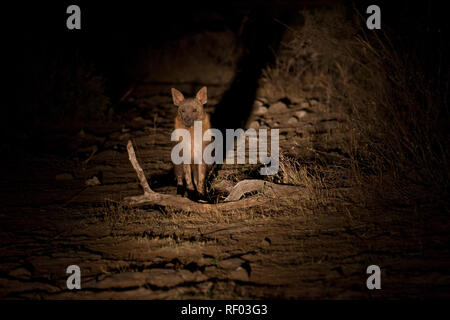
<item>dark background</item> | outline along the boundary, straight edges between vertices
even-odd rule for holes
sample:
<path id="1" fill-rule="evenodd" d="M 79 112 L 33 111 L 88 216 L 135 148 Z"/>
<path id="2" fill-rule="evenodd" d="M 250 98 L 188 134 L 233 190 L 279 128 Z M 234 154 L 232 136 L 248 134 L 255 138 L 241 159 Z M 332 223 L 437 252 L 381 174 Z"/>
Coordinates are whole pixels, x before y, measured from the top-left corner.
<path id="1" fill-rule="evenodd" d="M 78 59 L 94 64 L 96 72 L 106 78 L 106 92 L 114 104 L 130 83 L 142 76 L 138 58 L 144 49 L 161 46 L 165 42 L 191 32 L 202 30 L 221 30 L 227 28 L 237 32 L 244 13 L 250 10 L 257 18 L 252 30 L 245 34 L 242 40 L 248 44 L 256 38 L 263 37 L 269 42 L 276 43 L 277 32 L 266 22 L 275 17 L 282 21 L 288 21 L 295 10 L 304 7 L 320 7 L 336 5 L 335 1 L 211 1 L 169 1 L 155 2 L 133 1 L 114 2 L 100 1 L 22 2 L 2 6 L 2 50 L 5 55 L 3 59 L 3 75 L 6 85 L 6 100 L 2 105 L 2 127 L 4 136 L 15 137 L 18 131 L 28 130 L 37 125 L 31 119 L 49 106 L 42 105 L 31 113 L 27 107 L 44 82 L 29 69 L 46 69 L 55 61 L 66 61 L 68 65 L 76 65 Z M 443 84 L 448 76 L 448 63 L 445 58 L 448 53 L 448 25 L 443 4 L 431 1 L 414 2 L 408 1 L 376 1 L 382 12 L 382 29 L 390 34 L 394 40 L 399 42 L 407 54 L 417 54 L 433 80 Z M 82 30 L 67 30 L 66 25 L 66 7 L 71 4 L 78 4 L 81 8 Z M 350 13 L 356 8 L 365 17 L 365 10 L 370 3 L 366 1 L 343 1 Z M 266 53 L 261 49 L 260 59 Z"/>

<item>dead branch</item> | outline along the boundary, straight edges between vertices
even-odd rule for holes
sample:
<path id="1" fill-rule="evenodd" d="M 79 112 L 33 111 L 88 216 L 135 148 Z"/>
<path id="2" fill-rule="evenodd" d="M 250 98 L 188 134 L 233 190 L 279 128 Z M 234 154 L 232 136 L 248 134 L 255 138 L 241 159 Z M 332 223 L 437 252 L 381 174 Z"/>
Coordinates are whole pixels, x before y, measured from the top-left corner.
<path id="1" fill-rule="evenodd" d="M 233 188 L 225 200 L 226 202 L 233 201 L 238 201 L 245 195 L 251 193 L 261 193 L 266 196 L 274 198 L 280 195 L 289 195 L 296 192 L 300 192 L 300 187 L 296 186 L 284 185 L 279 185 L 271 182 L 258 179 L 249 179 L 238 182 Z"/>
<path id="2" fill-rule="evenodd" d="M 137 174 L 140 183 L 144 191 L 144 195 L 132 196 L 124 199 L 125 203 L 131 206 L 156 205 L 189 211 L 207 212 L 214 210 L 220 210 L 225 211 L 261 205 L 273 200 L 276 197 L 284 196 L 303 191 L 302 187 L 275 184 L 267 181 L 255 179 L 241 181 L 233 187 L 224 202 L 212 204 L 195 202 L 187 198 L 174 195 L 157 193 L 151 189 L 145 176 L 144 172 L 136 158 L 135 152 L 131 141 L 128 141 L 127 148 L 130 161 Z M 257 194 L 247 198 L 241 198 L 247 194 L 256 193 Z"/>
<path id="3" fill-rule="evenodd" d="M 127 146 L 128 153 L 129 155 L 129 159 L 133 166 L 137 174 L 140 183 L 143 189 L 144 193 L 144 195 L 153 194 L 155 193 L 150 187 L 143 171 L 140 165 L 137 160 L 133 146 L 131 140 L 129 140 Z"/>

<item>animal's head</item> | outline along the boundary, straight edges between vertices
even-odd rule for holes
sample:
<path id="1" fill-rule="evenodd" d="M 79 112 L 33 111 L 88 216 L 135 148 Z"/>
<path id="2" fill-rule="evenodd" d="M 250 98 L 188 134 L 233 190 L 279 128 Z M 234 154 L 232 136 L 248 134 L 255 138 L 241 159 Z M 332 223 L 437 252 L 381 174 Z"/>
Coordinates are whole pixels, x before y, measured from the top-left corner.
<path id="1" fill-rule="evenodd" d="M 178 112 L 183 122 L 186 127 L 191 127 L 196 120 L 202 120 L 204 116 L 204 112 L 203 105 L 207 103 L 207 89 L 208 88 L 204 87 L 198 91 L 195 98 L 189 98 L 185 99 L 182 93 L 176 89 L 172 88 L 171 91 L 174 105 L 178 106 Z"/>

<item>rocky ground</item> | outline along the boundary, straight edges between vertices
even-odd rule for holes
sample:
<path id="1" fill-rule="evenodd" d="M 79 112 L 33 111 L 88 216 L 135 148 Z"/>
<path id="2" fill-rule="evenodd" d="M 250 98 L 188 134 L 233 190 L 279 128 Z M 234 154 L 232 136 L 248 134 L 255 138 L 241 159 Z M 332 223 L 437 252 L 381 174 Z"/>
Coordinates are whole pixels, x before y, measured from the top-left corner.
<path id="1" fill-rule="evenodd" d="M 142 193 L 124 146 L 130 138 L 135 146 L 138 158 L 155 191 L 176 194 L 170 159 L 170 135 L 176 108 L 171 104 L 170 90 L 172 86 L 186 93 L 195 93 L 203 84 L 208 87 L 208 112 L 212 113 L 233 80 L 235 66 L 207 62 L 193 72 L 186 66 L 188 61 L 174 59 L 171 64 L 172 76 L 166 72 L 167 79 L 156 78 L 150 73 L 135 85 L 123 101 L 124 111 L 115 120 L 94 125 L 77 132 L 52 135 L 46 148 L 63 142 L 71 152 L 69 156 L 54 155 L 51 151 L 32 155 L 23 150 L 17 167 L 13 161 L 2 169 L 9 173 L 1 184 L 0 239 L 0 298 L 5 299 L 99 299 L 271 298 L 334 299 L 360 298 L 449 297 L 450 286 L 449 223 L 446 213 L 419 208 L 414 212 L 402 207 L 378 208 L 353 203 L 346 195 L 351 188 L 341 146 L 346 140 L 345 114 L 328 106 L 326 98 L 309 93 L 277 97 L 262 90 L 257 91 L 250 117 L 246 121 L 247 128 L 280 128 L 280 148 L 284 154 L 297 156 L 305 165 L 326 164 L 333 178 L 327 181 L 327 202 L 313 196 L 307 201 L 299 199 L 279 199 L 269 206 L 229 212 L 194 213 L 155 207 L 129 208 L 119 203 L 121 198 Z M 234 182 L 253 175 L 252 166 L 222 166 L 211 179 L 211 188 L 221 181 Z M 380 265 L 382 272 L 382 289 L 373 291 L 366 288 L 366 268 L 372 264 Z M 66 268 L 74 264 L 80 266 L 82 275 L 81 290 L 68 290 Z M 212 33 L 200 36 L 231 40 L 225 36 Z"/>

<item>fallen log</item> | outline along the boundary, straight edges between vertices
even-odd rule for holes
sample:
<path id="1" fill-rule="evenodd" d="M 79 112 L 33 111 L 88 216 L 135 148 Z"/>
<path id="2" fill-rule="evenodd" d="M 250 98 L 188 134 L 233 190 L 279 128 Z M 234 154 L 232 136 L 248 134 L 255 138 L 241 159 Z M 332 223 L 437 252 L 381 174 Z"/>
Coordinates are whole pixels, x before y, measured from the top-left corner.
<path id="1" fill-rule="evenodd" d="M 237 183 L 231 190 L 224 202 L 216 203 L 204 203 L 196 202 L 186 198 L 175 195 L 158 193 L 151 189 L 146 178 L 143 170 L 138 161 L 131 141 L 128 141 L 127 148 L 130 161 L 137 174 L 138 179 L 144 192 L 142 195 L 127 197 L 124 199 L 124 203 L 130 206 L 156 205 L 188 211 L 206 212 L 214 210 L 224 211 L 233 210 L 255 206 L 262 205 L 278 197 L 290 195 L 304 191 L 304 188 L 297 186 L 275 184 L 271 182 L 257 179 L 244 180 Z M 246 198 L 242 198 L 246 195 L 255 194 Z"/>

